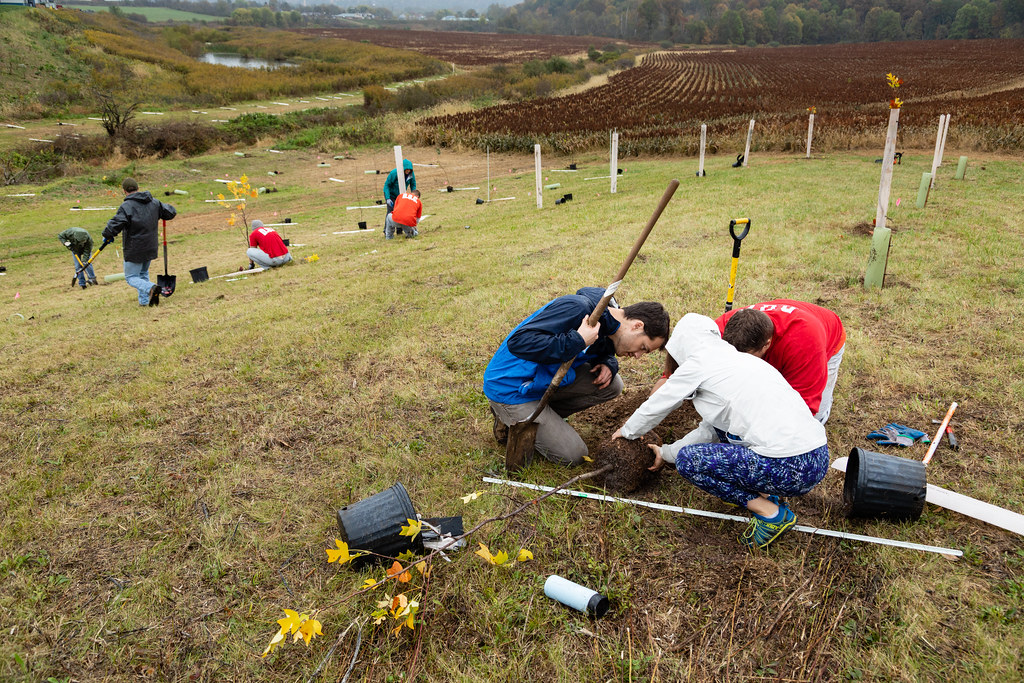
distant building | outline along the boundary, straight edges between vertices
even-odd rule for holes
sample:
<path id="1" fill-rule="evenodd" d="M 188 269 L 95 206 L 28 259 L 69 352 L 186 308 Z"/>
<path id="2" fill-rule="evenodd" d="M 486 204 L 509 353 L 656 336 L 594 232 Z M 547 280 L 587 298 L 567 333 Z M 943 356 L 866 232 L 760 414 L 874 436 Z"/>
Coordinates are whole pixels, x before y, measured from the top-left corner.
<path id="1" fill-rule="evenodd" d="M 481 21 L 484 17 L 460 17 L 453 15 L 449 15 L 442 17 L 441 21 Z"/>
<path id="2" fill-rule="evenodd" d="M 335 18 L 354 19 L 371 20 L 376 18 L 374 14 L 368 13 L 341 13 L 335 15 L 334 14 Z"/>

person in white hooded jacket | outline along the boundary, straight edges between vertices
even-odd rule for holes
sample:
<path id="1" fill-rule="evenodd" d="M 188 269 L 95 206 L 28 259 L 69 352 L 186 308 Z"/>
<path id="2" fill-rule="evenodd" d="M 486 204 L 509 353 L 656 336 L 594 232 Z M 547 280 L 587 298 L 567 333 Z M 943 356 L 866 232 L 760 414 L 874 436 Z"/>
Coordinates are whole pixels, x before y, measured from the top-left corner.
<path id="1" fill-rule="evenodd" d="M 754 516 L 739 540 L 748 547 L 766 547 L 795 524 L 796 516 L 778 496 L 803 495 L 812 489 L 827 473 L 829 458 L 824 426 L 814 418 L 801 397 L 774 367 L 753 355 L 740 352 L 722 338 L 714 320 L 691 312 L 678 321 L 665 349 L 679 365 L 667 382 L 650 396 L 612 437 L 634 439 L 646 434 L 686 400 L 691 400 L 703 420 L 697 428 L 675 443 L 652 447 L 657 459 L 652 469 L 659 469 L 665 462 L 674 463 L 679 474 L 698 487 L 734 505 L 746 507 Z"/>

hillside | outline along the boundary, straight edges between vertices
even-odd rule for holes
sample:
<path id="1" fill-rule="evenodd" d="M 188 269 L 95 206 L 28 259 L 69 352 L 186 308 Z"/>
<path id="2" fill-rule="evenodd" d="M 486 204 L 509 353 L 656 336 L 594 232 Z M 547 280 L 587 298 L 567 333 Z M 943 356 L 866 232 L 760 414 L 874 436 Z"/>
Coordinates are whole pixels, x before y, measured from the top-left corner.
<path id="1" fill-rule="evenodd" d="M 129 97 L 144 107 L 172 107 L 219 106 L 247 100 L 331 92 L 427 76 L 446 70 L 436 59 L 410 52 L 343 40 L 296 36 L 291 33 L 254 27 L 193 28 L 189 26 L 152 27 L 103 12 L 92 13 L 35 9 L 0 12 L 0 62 L 5 76 L 0 83 L 0 117 L 20 119 L 88 114 L 97 110 L 97 101 L 105 96 Z M 271 61 L 287 60 L 296 67 L 276 72 L 263 69 L 240 70 L 196 60 L 206 49 L 258 57 Z"/>

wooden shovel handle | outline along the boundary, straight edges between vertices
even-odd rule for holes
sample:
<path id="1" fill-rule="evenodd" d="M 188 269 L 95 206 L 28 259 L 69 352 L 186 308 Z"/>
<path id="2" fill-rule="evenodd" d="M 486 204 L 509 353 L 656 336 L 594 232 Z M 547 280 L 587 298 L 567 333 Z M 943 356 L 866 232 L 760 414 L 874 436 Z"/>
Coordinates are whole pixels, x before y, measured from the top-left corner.
<path id="1" fill-rule="evenodd" d="M 673 179 L 669 183 L 656 209 L 635 242 L 630 252 L 620 268 L 615 279 L 590 315 L 588 321 L 591 326 L 596 325 L 608 306 L 615 290 L 609 291 L 612 287 L 616 287 L 623 279 L 650 233 L 677 189 L 680 181 Z M 559 385 L 571 366 L 575 358 L 570 358 L 561 365 L 557 371 L 535 410 L 525 422 L 533 422 L 545 408 L 551 396 Z"/>

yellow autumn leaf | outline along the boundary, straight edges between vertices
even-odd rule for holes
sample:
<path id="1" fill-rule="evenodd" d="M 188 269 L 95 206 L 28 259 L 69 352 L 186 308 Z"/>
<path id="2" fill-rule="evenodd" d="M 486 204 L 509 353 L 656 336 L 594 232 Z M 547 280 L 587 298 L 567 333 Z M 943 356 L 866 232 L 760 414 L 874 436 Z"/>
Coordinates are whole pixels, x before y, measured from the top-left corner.
<path id="1" fill-rule="evenodd" d="M 475 491 L 461 498 L 464 504 L 467 504 L 473 500 L 475 500 L 485 493 L 485 491 Z"/>
<path id="2" fill-rule="evenodd" d="M 429 570 L 425 562 L 421 561 L 414 565 L 421 575 L 427 576 L 429 574 Z"/>
<path id="3" fill-rule="evenodd" d="M 277 623 L 280 625 L 282 633 L 292 632 L 293 634 L 297 631 L 303 620 L 303 616 L 294 610 L 284 609 L 285 614 L 287 615 L 286 618 L 277 620 Z"/>
<path id="4" fill-rule="evenodd" d="M 400 533 L 403 536 L 408 536 L 413 540 L 421 531 L 422 525 L 422 521 L 407 518 L 408 525 L 402 526 Z"/>
<path id="5" fill-rule="evenodd" d="M 338 562 L 340 566 L 360 556 L 364 553 L 350 553 L 347 543 L 335 538 L 337 549 L 324 549 L 328 556 L 328 563 Z"/>
<path id="6" fill-rule="evenodd" d="M 406 550 L 401 553 L 397 556 L 397 560 L 403 563 L 406 563 L 414 559 L 416 555 L 412 550 Z"/>
<path id="7" fill-rule="evenodd" d="M 504 551 L 499 551 L 493 558 L 493 563 L 500 566 L 505 564 L 508 562 L 509 558 L 508 554 Z"/>
<path id="8" fill-rule="evenodd" d="M 279 644 L 284 640 L 285 636 L 285 632 L 283 630 L 278 632 L 270 642 L 267 647 L 262 653 L 261 657 L 267 657 L 273 650 L 275 646 Z"/>
<path id="9" fill-rule="evenodd" d="M 225 201 L 225 196 L 221 193 L 220 192 L 217 196 L 217 199 L 220 201 Z"/>
<path id="10" fill-rule="evenodd" d="M 228 222 L 229 226 L 233 226 L 236 224 L 236 220 L 234 216 L 233 216 L 228 219 Z"/>
<path id="11" fill-rule="evenodd" d="M 517 558 L 517 562 L 526 562 L 534 559 L 533 553 L 529 550 L 524 548 L 519 551 Z"/>
<path id="12" fill-rule="evenodd" d="M 253 190 L 249 193 L 251 197 L 255 199 L 258 195 L 258 190 Z"/>
<path id="13" fill-rule="evenodd" d="M 364 581 L 362 585 L 363 589 L 370 589 L 378 587 L 379 582 L 371 578 Z"/>
<path id="14" fill-rule="evenodd" d="M 590 456 L 583 455 L 582 458 L 587 462 L 594 462 L 593 458 L 588 457 Z"/>
<path id="15" fill-rule="evenodd" d="M 489 563 L 494 565 L 494 558 L 489 550 L 485 544 L 479 543 L 480 548 L 473 553 L 481 557 Z"/>
<path id="16" fill-rule="evenodd" d="M 248 182 L 248 178 L 247 175 L 242 175 L 239 180 L 243 184 Z"/>
<path id="17" fill-rule="evenodd" d="M 321 623 L 315 619 L 309 618 L 303 622 L 298 631 L 294 636 L 293 641 L 301 637 L 307 646 L 315 635 L 323 635 Z"/>
<path id="18" fill-rule="evenodd" d="M 403 568 L 401 562 L 395 561 L 391 567 L 387 570 L 386 575 L 387 578 L 392 578 L 400 576 L 403 572 Z"/>

